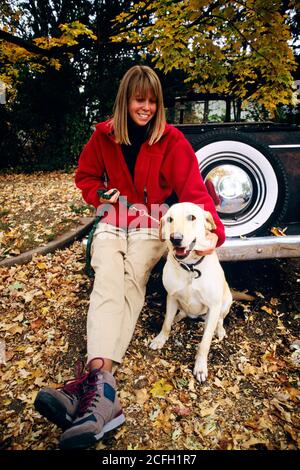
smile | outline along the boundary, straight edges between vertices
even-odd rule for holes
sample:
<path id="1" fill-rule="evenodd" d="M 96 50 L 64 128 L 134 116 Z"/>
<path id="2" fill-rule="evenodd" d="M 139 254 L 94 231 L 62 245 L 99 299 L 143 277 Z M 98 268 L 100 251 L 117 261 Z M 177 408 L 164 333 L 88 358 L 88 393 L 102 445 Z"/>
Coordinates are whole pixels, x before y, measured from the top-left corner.
<path id="1" fill-rule="evenodd" d="M 139 113 L 137 113 L 138 116 L 142 118 L 148 118 L 151 116 L 149 114 Z"/>
<path id="2" fill-rule="evenodd" d="M 174 253 L 176 258 L 181 260 L 187 257 L 190 253 L 194 247 L 196 242 L 196 239 L 194 239 L 189 246 L 185 247 L 180 247 L 174 246 L 173 249 Z"/>

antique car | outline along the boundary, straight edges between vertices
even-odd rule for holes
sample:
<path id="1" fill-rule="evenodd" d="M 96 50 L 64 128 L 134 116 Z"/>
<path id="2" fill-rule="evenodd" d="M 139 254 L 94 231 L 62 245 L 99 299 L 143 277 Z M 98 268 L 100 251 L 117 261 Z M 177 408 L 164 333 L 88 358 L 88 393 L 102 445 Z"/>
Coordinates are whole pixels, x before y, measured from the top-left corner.
<path id="1" fill-rule="evenodd" d="M 199 162 L 199 167 L 207 188 L 215 203 L 219 215 L 225 226 L 226 242 L 219 250 L 219 256 L 222 261 L 282 257 L 300 257 L 300 126 L 296 124 L 280 124 L 266 121 L 262 122 L 241 121 L 237 122 L 197 122 L 199 115 L 207 119 L 209 111 L 209 100 L 194 94 L 189 96 L 181 97 L 176 100 L 177 109 L 173 115 L 174 123 L 185 135 L 194 149 Z M 225 101 L 224 116 L 226 121 L 230 121 L 231 113 L 229 100 Z M 217 118 L 221 108 L 212 108 Z M 219 97 L 213 97 L 214 104 L 218 101 Z"/>

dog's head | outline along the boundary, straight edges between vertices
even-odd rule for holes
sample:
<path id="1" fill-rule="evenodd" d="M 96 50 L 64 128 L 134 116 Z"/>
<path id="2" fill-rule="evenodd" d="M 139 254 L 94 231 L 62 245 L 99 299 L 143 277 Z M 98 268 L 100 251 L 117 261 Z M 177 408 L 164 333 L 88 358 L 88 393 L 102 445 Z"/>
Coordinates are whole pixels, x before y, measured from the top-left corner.
<path id="1" fill-rule="evenodd" d="M 214 230 L 216 226 L 210 212 L 204 210 L 198 205 L 191 203 L 179 203 L 173 205 L 162 218 L 160 224 L 160 239 L 167 242 L 169 250 L 172 250 L 175 257 L 181 260 L 185 259 L 190 255 L 193 250 L 203 250 L 207 249 L 209 244 L 205 237 L 208 231 Z"/>

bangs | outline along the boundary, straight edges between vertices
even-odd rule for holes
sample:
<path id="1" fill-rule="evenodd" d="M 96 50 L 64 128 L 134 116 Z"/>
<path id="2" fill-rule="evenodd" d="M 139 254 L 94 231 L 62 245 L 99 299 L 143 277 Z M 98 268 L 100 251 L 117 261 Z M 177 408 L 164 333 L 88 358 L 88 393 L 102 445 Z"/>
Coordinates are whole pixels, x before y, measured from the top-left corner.
<path id="1" fill-rule="evenodd" d="M 158 98 L 159 94 L 156 83 L 151 83 L 151 81 L 148 76 L 142 73 L 139 75 L 138 73 L 134 78 L 133 76 L 132 81 L 128 89 L 128 94 L 127 98 L 129 99 L 133 96 L 134 97 L 138 97 L 144 99 L 147 97 L 149 92 L 155 96 L 155 98 Z"/>

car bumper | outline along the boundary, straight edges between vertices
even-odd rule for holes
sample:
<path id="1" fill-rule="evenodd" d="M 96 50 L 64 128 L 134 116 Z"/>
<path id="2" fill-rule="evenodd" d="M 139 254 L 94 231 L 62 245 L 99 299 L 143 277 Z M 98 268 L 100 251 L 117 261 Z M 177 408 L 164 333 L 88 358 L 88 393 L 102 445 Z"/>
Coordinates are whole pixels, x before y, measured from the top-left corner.
<path id="1" fill-rule="evenodd" d="M 277 237 L 273 236 L 260 237 L 246 238 L 228 238 L 223 245 L 219 248 L 217 250 L 220 261 L 230 261 L 253 260 L 257 259 L 280 258 L 300 257 L 300 235 L 292 235 L 288 236 Z"/>

